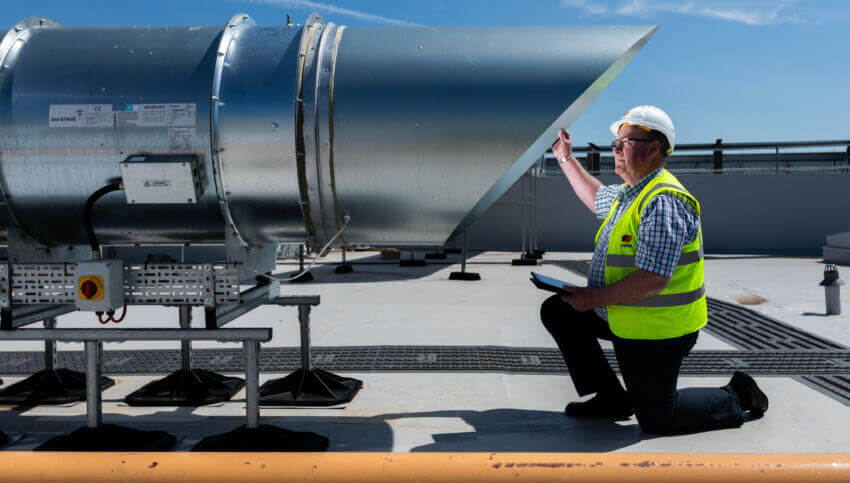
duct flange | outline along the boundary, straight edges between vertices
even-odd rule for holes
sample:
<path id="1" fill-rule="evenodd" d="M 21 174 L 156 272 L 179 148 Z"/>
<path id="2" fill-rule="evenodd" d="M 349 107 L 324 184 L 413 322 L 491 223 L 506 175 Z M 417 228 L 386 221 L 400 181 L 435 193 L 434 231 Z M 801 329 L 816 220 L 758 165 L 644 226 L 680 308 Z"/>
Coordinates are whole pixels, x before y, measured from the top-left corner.
<path id="1" fill-rule="evenodd" d="M 254 21 L 246 14 L 240 13 L 232 16 L 224 28 L 216 53 L 216 57 L 210 103 L 210 134 L 213 171 L 213 176 L 221 210 L 226 224 L 231 230 L 240 245 L 245 246 L 249 244 L 241 234 L 238 225 L 231 212 L 228 200 L 229 194 L 221 165 L 221 152 L 225 149 L 221 146 L 220 125 L 220 109 L 224 106 L 225 102 L 220 96 L 222 76 L 226 55 L 239 30 L 244 27 L 256 25 Z"/>
<path id="2" fill-rule="evenodd" d="M 13 68 L 16 51 L 23 47 L 34 31 L 41 29 L 57 28 L 62 26 L 59 22 L 45 17 L 33 16 L 19 22 L 0 39 L 0 77 L 7 75 Z M 0 227 L 17 226 L 23 228 L 9 206 L 6 187 L 4 182 L 0 179 Z M 4 239 L 9 238 L 4 235 Z"/>

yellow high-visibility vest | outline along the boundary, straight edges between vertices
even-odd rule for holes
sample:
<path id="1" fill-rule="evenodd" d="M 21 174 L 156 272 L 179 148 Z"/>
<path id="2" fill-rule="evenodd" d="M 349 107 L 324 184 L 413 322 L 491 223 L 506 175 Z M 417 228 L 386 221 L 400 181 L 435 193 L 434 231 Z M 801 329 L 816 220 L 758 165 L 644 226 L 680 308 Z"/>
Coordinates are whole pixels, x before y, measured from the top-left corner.
<path id="1" fill-rule="evenodd" d="M 700 329 L 707 324 L 707 308 L 704 284 L 704 268 L 701 225 L 698 235 L 694 241 L 684 246 L 680 258 L 667 287 L 658 294 L 646 300 L 627 306 L 607 306 L 608 323 L 612 332 L 618 337 L 628 339 L 649 339 L 654 340 L 680 337 Z M 665 192 L 677 193 L 691 201 L 699 217 L 700 213 L 699 203 L 669 171 L 663 169 L 661 174 L 647 184 L 621 216 L 609 235 L 605 267 L 605 285 L 613 284 L 636 270 L 635 263 L 637 236 L 642 214 L 652 197 Z M 608 215 L 596 235 L 595 241 L 597 245 L 602 229 L 610 222 L 620 200 L 616 200 L 612 205 Z"/>

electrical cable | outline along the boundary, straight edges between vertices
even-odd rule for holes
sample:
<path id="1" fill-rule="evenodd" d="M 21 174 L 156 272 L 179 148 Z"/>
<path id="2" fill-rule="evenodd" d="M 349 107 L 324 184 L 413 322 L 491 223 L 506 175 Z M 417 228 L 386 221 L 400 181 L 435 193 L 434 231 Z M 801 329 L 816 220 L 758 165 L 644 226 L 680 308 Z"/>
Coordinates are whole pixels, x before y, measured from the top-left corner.
<path id="1" fill-rule="evenodd" d="M 311 270 L 311 269 L 318 259 L 324 256 L 324 253 L 343 232 L 351 221 L 350 215 L 345 215 L 344 218 L 345 222 L 341 228 L 327 243 L 317 254 L 309 265 L 298 274 L 287 279 L 279 279 L 275 278 L 249 267 L 249 269 L 257 274 L 270 280 L 289 281 L 295 280 Z"/>
<path id="2" fill-rule="evenodd" d="M 127 307 L 125 303 L 122 310 L 122 314 L 118 319 L 114 318 L 114 313 L 111 315 L 109 315 L 109 319 L 113 322 L 116 323 L 120 323 L 125 317 L 127 313 Z"/>
<path id="3" fill-rule="evenodd" d="M 101 260 L 100 246 L 93 228 L 92 219 L 91 215 L 94 204 L 103 196 L 111 192 L 124 189 L 121 183 L 113 183 L 103 187 L 92 193 L 85 203 L 84 212 L 84 224 L 88 240 L 91 247 L 93 260 Z"/>

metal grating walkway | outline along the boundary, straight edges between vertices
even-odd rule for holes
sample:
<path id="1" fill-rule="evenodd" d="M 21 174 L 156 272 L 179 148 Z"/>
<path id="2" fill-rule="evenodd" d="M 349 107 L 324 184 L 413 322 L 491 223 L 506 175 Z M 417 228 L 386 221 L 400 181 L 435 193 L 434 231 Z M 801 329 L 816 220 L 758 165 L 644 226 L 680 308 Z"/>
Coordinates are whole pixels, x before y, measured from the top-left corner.
<path id="1" fill-rule="evenodd" d="M 850 377 L 843 375 L 828 375 L 824 376 L 806 376 L 795 378 L 804 384 L 849 406 L 850 406 Z"/>
<path id="2" fill-rule="evenodd" d="M 835 365 L 832 371 L 826 370 L 827 375 L 814 375 L 821 372 L 808 372 L 806 376 L 795 378 L 800 382 L 830 397 L 850 406 L 850 377 L 839 375 L 845 374 L 847 370 L 838 370 L 846 361 L 847 347 L 802 330 L 744 307 L 707 297 L 708 313 L 708 322 L 704 330 L 736 347 L 749 351 L 759 351 L 764 354 L 770 354 L 785 361 L 796 350 L 818 351 L 821 362 Z M 589 270 L 589 260 L 556 262 L 559 265 L 585 277 Z M 761 374 L 756 367 L 741 366 L 741 369 L 753 374 Z M 797 366 L 797 362 L 788 360 L 789 368 Z M 828 369 L 825 365 L 820 369 Z"/>
<path id="3" fill-rule="evenodd" d="M 391 371 L 428 371 L 495 372 L 532 374 L 568 372 L 558 349 L 490 346 L 348 346 L 344 347 L 313 347 L 313 361 L 316 366 L 332 371 L 379 372 Z M 823 375 L 850 374 L 850 351 L 694 351 L 683 362 L 682 375 L 729 375 L 735 370 L 744 370 L 755 375 Z M 104 372 L 112 374 L 161 374 L 180 369 L 180 350 L 137 350 L 133 351 L 104 351 Z M 195 349 L 194 362 L 197 367 L 220 372 L 244 372 L 244 361 L 241 349 Z M 43 352 L 8 352 L 0 354 L 0 374 L 30 374 L 43 368 Z M 286 372 L 300 367 L 300 348 L 264 348 L 260 354 L 260 366 L 263 371 Z M 59 353 L 59 365 L 75 370 L 84 370 L 83 352 L 68 351 Z M 617 365 L 613 351 L 607 350 L 606 355 L 616 371 Z"/>

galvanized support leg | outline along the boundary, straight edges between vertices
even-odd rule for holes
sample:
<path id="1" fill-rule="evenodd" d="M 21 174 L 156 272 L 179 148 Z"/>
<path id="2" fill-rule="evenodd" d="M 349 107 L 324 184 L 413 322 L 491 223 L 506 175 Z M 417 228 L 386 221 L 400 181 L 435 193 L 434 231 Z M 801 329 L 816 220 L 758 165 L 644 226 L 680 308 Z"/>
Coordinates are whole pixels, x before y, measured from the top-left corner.
<path id="1" fill-rule="evenodd" d="M 480 274 L 467 272 L 466 271 L 467 243 L 466 231 L 464 229 L 463 236 L 463 243 L 461 253 L 461 272 L 451 272 L 449 279 L 453 280 L 474 281 L 481 280 Z"/>
<path id="2" fill-rule="evenodd" d="M 301 357 L 302 369 L 305 371 L 311 371 L 311 349 L 310 338 L 309 315 L 311 310 L 311 306 L 305 304 L 298 306 L 298 312 L 300 328 L 301 344 Z"/>
<path id="3" fill-rule="evenodd" d="M 467 240 L 466 232 L 464 229 L 463 236 L 463 245 L 461 255 L 462 255 L 461 260 L 461 272 L 466 272 Z"/>
<path id="4" fill-rule="evenodd" d="M 342 260 L 341 264 L 336 267 L 334 271 L 335 273 L 340 274 L 349 273 L 353 272 L 353 267 L 347 260 L 347 253 L 346 246 L 342 246 L 341 249 Z"/>
<path id="5" fill-rule="evenodd" d="M 244 341 L 245 363 L 246 410 L 246 426 L 249 428 L 257 428 L 259 424 L 259 377 L 258 364 L 259 342 L 255 341 Z"/>
<path id="6" fill-rule="evenodd" d="M 304 273 L 304 258 L 305 246 L 300 244 L 299 249 L 299 268 L 297 273 L 302 274 L 289 282 L 296 282 L 294 283 L 303 282 L 308 282 L 313 280 L 313 275 L 309 272 Z M 317 257 L 320 254 L 316 254 Z"/>
<path id="7" fill-rule="evenodd" d="M 183 370 L 190 371 L 193 369 L 193 364 L 192 341 L 187 339 L 181 341 L 181 367 Z M 181 329 L 190 329 L 191 327 L 192 316 L 191 311 L 192 306 L 179 306 L 179 323 Z"/>
<path id="8" fill-rule="evenodd" d="M 102 343 L 97 341 L 85 341 L 85 348 L 86 370 L 86 404 L 87 420 L 86 424 L 88 428 L 97 428 L 101 426 L 102 420 L 102 406 L 100 382 L 101 374 L 101 355 Z"/>
<path id="9" fill-rule="evenodd" d="M 45 360 L 45 370 L 50 371 L 55 371 L 57 364 L 57 344 L 55 340 L 45 340 L 45 352 L 44 356 Z M 56 324 L 56 318 L 48 318 L 43 321 L 44 327 L 46 329 L 54 329 Z"/>
<path id="10" fill-rule="evenodd" d="M 520 257 L 511 261 L 511 265 L 540 265 L 539 256 L 535 255 L 530 249 L 531 239 L 529 232 L 529 222 L 528 217 L 532 216 L 530 199 L 531 195 L 530 179 L 531 175 L 530 172 L 526 172 L 521 179 L 521 200 L 519 204 L 521 211 L 522 252 Z"/>
<path id="11" fill-rule="evenodd" d="M 259 389 L 263 405 L 290 406 L 294 405 L 311 406 L 328 406 L 350 402 L 362 386 L 362 381 L 356 379 L 343 377 L 312 366 L 310 334 L 310 318 L 311 306 L 307 303 L 298 303 L 298 313 L 301 341 L 301 368 L 282 378 L 268 381 Z"/>
<path id="12" fill-rule="evenodd" d="M 527 222 L 526 218 L 527 200 L 527 193 L 528 189 L 527 184 L 528 180 L 527 173 L 522 177 L 521 188 L 521 201 L 520 205 L 521 211 L 521 222 L 522 244 L 522 252 L 524 255 L 527 251 Z"/>

